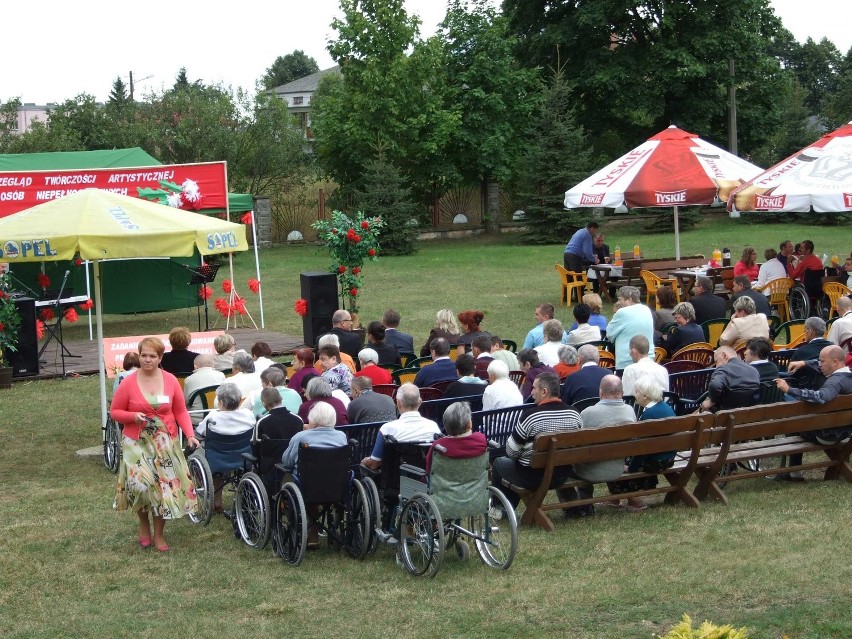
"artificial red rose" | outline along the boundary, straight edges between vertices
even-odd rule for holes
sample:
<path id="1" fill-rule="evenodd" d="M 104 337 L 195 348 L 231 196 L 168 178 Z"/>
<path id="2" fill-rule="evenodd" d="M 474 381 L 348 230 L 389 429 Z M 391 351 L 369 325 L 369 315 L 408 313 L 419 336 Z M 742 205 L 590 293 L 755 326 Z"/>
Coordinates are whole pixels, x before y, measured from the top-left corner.
<path id="1" fill-rule="evenodd" d="M 376 251 L 374 248 L 370 248 L 367 252 L 367 255 L 371 257 L 375 256 L 377 252 Z"/>
<path id="2" fill-rule="evenodd" d="M 50 287 L 51 282 L 49 277 L 44 273 L 38 273 L 37 280 L 38 284 L 42 289 L 46 289 Z"/>
<path id="3" fill-rule="evenodd" d="M 349 290 L 349 295 L 353 297 L 357 296 L 359 289 L 355 287 L 354 287 Z"/>
<path id="4" fill-rule="evenodd" d="M 352 269 L 352 273 L 356 275 L 358 275 L 361 271 L 360 267 L 357 267 L 357 266 Z"/>
<path id="5" fill-rule="evenodd" d="M 49 308 L 44 308 L 40 313 L 40 318 L 45 322 L 53 320 L 55 316 L 53 309 Z"/>
<path id="6" fill-rule="evenodd" d="M 199 295 L 200 299 L 205 300 L 209 299 L 213 295 L 213 291 L 211 287 L 205 284 L 199 291 Z"/>
<path id="7" fill-rule="evenodd" d="M 76 266 L 80 266 L 83 264 L 83 260 L 79 257 L 77 257 L 76 259 L 75 257 L 74 263 Z"/>
<path id="8" fill-rule="evenodd" d="M 248 279 L 248 286 L 251 292 L 258 294 L 260 287 L 260 281 L 254 278 Z"/>
<path id="9" fill-rule="evenodd" d="M 0 323 L 0 332 L 6 331 L 5 330 L 5 324 L 1 322 Z"/>
<path id="10" fill-rule="evenodd" d="M 253 222 L 253 217 L 252 212 L 246 212 L 241 218 L 241 223 L 245 225 L 251 225 Z"/>
<path id="11" fill-rule="evenodd" d="M 332 234 L 336 235 L 338 234 L 338 230 L 336 229 L 332 229 Z"/>
<path id="12" fill-rule="evenodd" d="M 337 270 L 339 271 L 337 272 L 341 274 L 345 273 L 346 269 L 347 268 L 343 265 L 340 265 Z"/>
<path id="13" fill-rule="evenodd" d="M 38 340 L 41 340 L 44 336 L 45 331 L 45 327 L 44 322 L 40 320 L 36 320 L 36 335 Z"/>
<path id="14" fill-rule="evenodd" d="M 85 302 L 80 305 L 80 309 L 84 311 L 88 311 L 92 309 L 94 306 L 93 302 L 91 299 L 87 299 Z"/>
<path id="15" fill-rule="evenodd" d="M 79 318 L 75 308 L 73 306 L 64 311 L 64 316 L 65 320 L 71 323 L 77 322 Z"/>
<path id="16" fill-rule="evenodd" d="M 229 294 L 232 290 L 232 284 L 230 280 L 226 279 L 222 281 L 222 289 L 225 293 Z"/>
<path id="17" fill-rule="evenodd" d="M 362 229 L 369 229 L 369 222 L 365 221 L 362 221 L 361 226 Z"/>
<path id="18" fill-rule="evenodd" d="M 227 301 L 223 298 L 217 298 L 214 302 L 214 306 L 221 315 L 225 317 L 229 317 L 232 315 L 232 311 Z"/>
<path id="19" fill-rule="evenodd" d="M 294 307 L 295 312 L 301 316 L 301 317 L 305 317 L 307 313 L 307 300 L 301 298 L 296 300 Z"/>
<path id="20" fill-rule="evenodd" d="M 240 297 L 241 296 L 236 295 L 232 306 L 233 310 L 242 315 L 247 314 L 244 298 Z"/>

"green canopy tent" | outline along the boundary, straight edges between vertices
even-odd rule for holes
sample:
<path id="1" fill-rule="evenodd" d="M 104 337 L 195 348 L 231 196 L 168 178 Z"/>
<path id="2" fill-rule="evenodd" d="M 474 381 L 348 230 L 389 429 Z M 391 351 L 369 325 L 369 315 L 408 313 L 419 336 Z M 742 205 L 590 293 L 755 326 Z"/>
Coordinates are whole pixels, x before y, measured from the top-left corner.
<path id="1" fill-rule="evenodd" d="M 194 267 L 200 264 L 200 257 L 197 253 L 192 256 L 158 260 L 144 259 L 101 263 L 101 274 L 104 297 L 104 313 L 127 313 L 161 311 L 198 306 L 199 301 L 196 287 L 188 285 L 190 275 L 185 266 Z M 57 152 L 22 154 L 0 154 L 0 172 L 123 168 L 163 165 L 139 147 L 124 149 L 71 152 Z M 43 271 L 50 279 L 57 288 L 67 270 L 71 272 L 67 286 L 72 288 L 75 295 L 88 294 L 92 290 L 88 270 L 68 262 L 47 262 L 40 264 L 22 264 L 15 267 L 14 276 L 33 291 L 38 291 L 37 277 Z M 232 218 L 253 210 L 254 200 L 252 194 L 234 194 L 228 193 L 228 207 Z M 203 214 L 223 213 L 225 209 L 206 209 Z"/>

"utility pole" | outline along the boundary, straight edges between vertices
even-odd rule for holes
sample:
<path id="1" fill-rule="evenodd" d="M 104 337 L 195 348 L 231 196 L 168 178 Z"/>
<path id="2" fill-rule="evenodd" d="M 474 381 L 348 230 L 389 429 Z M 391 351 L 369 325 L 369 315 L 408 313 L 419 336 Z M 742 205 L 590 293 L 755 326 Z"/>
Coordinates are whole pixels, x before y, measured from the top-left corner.
<path id="1" fill-rule="evenodd" d="M 737 147 L 738 149 L 737 138 L 738 138 L 737 125 L 736 96 L 735 63 L 733 58 L 729 58 L 728 64 L 729 68 L 729 85 L 728 89 L 729 109 L 729 139 L 728 144 L 730 153 L 738 155 Z"/>
<path id="2" fill-rule="evenodd" d="M 132 102 L 134 98 L 134 78 L 132 70 L 129 73 L 129 97 Z M 150 75 L 140 79 L 139 82 L 149 79 L 153 77 L 153 75 Z"/>

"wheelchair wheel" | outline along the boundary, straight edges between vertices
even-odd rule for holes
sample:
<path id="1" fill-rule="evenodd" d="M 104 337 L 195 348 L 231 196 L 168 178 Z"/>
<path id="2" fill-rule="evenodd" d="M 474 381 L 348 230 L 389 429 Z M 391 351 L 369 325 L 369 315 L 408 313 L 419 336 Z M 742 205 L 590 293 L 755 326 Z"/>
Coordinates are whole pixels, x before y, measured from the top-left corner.
<path id="1" fill-rule="evenodd" d="M 236 488 L 235 505 L 235 523 L 241 539 L 250 547 L 260 549 L 264 548 L 269 540 L 271 532 L 271 521 L 268 494 L 260 477 L 251 471 L 242 476 Z"/>
<path id="2" fill-rule="evenodd" d="M 120 467 L 122 459 L 122 450 L 121 446 L 122 434 L 120 425 L 110 417 L 108 417 L 104 429 L 103 451 L 105 467 L 114 473 L 117 473 Z"/>
<path id="3" fill-rule="evenodd" d="M 417 493 L 405 504 L 401 512 L 399 525 L 400 539 L 398 551 L 400 559 L 408 572 L 415 576 L 425 575 L 432 578 L 437 573 L 443 560 L 445 547 L 443 524 L 440 518 L 440 512 L 431 497 L 422 493 Z"/>
<path id="4" fill-rule="evenodd" d="M 368 503 L 370 511 L 370 519 L 367 543 L 367 554 L 374 554 L 378 545 L 379 537 L 377 530 L 381 528 L 382 523 L 382 506 L 377 487 L 372 478 L 368 477 L 362 480 L 362 484 L 367 496 Z"/>
<path id="5" fill-rule="evenodd" d="M 504 570 L 508 569 L 512 563 L 517 550 L 518 538 L 517 519 L 513 508 L 506 498 L 498 489 L 489 486 L 489 510 L 485 513 L 471 517 L 470 530 L 475 534 L 474 543 L 477 551 L 483 563 L 494 568 Z"/>
<path id="6" fill-rule="evenodd" d="M 349 555 L 356 559 L 361 559 L 366 555 L 373 536 L 371 531 L 372 521 L 371 499 L 368 495 L 361 481 L 354 478 L 346 510 L 344 525 L 344 548 Z"/>
<path id="7" fill-rule="evenodd" d="M 206 526 L 209 522 L 213 512 L 214 489 L 212 473 L 202 450 L 198 450 L 189 456 L 188 461 L 190 478 L 193 483 L 196 492 L 197 506 L 195 511 L 189 514 L 190 520 L 197 525 Z"/>
<path id="8" fill-rule="evenodd" d="M 274 554 L 293 566 L 298 566 L 302 561 L 305 555 L 307 547 L 307 517 L 304 503 L 301 493 L 294 482 L 286 482 L 277 496 L 273 538 L 273 550 Z"/>
<path id="9" fill-rule="evenodd" d="M 803 286 L 794 286 L 789 293 L 789 303 L 791 319 L 807 319 L 810 313 L 810 300 Z"/>

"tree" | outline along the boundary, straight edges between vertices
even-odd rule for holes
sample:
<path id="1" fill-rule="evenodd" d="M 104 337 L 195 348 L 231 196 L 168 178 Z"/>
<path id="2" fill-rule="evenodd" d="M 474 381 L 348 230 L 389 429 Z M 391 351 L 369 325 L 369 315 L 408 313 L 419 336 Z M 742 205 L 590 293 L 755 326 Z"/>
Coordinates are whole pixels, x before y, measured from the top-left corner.
<path id="1" fill-rule="evenodd" d="M 516 170 L 525 208 L 525 221 L 524 242 L 532 244 L 546 244 L 565 240 L 588 221 L 588 211 L 566 211 L 563 204 L 565 191 L 587 177 L 595 168 L 589 142 L 583 128 L 577 124 L 571 96 L 571 88 L 566 81 L 564 67 L 560 66 L 552 70 L 551 80 L 523 136 L 528 143 Z"/>
<path id="2" fill-rule="evenodd" d="M 176 77 L 173 89 L 177 91 L 177 90 L 186 89 L 190 87 L 190 83 L 188 78 L 187 73 L 186 67 L 181 67 Z"/>
<path id="3" fill-rule="evenodd" d="M 263 87 L 268 90 L 288 83 L 292 81 L 318 72 L 319 68 L 315 59 L 307 55 L 301 50 L 296 50 L 284 56 L 279 56 L 267 70 L 262 79 Z"/>
<path id="4" fill-rule="evenodd" d="M 781 110 L 778 125 L 773 133 L 764 144 L 756 149 L 751 159 L 754 163 L 767 168 L 781 161 L 802 148 L 810 144 L 819 137 L 819 133 L 809 117 L 809 109 L 806 104 L 807 92 L 796 80 L 792 79 L 783 99 L 778 101 L 783 105 Z"/>
<path id="5" fill-rule="evenodd" d="M 806 42 L 794 51 L 790 67 L 798 83 L 805 90 L 805 104 L 812 115 L 820 114 L 822 102 L 837 91 L 838 78 L 844 59 L 834 44 L 824 37 L 819 43 L 808 37 Z"/>
<path id="6" fill-rule="evenodd" d="M 131 102 L 127 87 L 120 76 L 115 78 L 108 100 L 108 104 L 114 105 L 118 111 Z"/>

